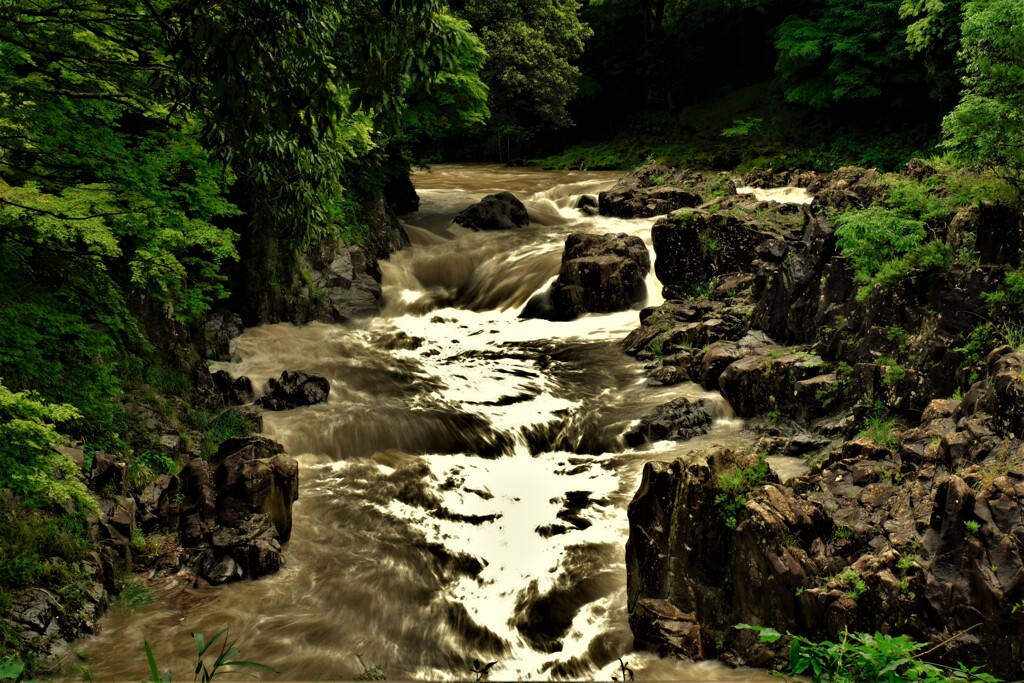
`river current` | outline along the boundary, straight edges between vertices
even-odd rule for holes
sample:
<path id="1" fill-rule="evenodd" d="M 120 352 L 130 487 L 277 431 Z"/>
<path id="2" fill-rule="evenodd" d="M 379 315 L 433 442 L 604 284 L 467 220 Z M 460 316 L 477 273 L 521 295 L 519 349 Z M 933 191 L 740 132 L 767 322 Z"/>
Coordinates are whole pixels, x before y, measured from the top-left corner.
<path id="1" fill-rule="evenodd" d="M 651 219 L 625 220 L 586 215 L 573 207 L 581 194 L 594 194 L 613 185 L 618 173 L 557 172 L 472 165 L 445 165 L 414 175 L 422 209 L 403 219 L 413 245 L 382 262 L 385 307 L 382 316 L 348 325 L 272 325 L 248 330 L 233 343 L 237 362 L 215 365 L 258 386 L 287 369 L 326 375 L 332 386 L 327 403 L 265 415 L 265 431 L 300 462 L 300 493 L 283 571 L 259 580 L 212 588 L 156 588 L 154 602 L 129 610 L 114 606 L 101 622 L 99 634 L 79 647 L 94 680 L 140 680 L 149 674 L 142 639 L 150 641 L 158 666 L 184 681 L 196 665 L 190 632 L 229 629 L 244 658 L 266 663 L 281 674 L 259 674 L 265 680 L 333 680 L 353 678 L 374 665 L 391 679 L 473 679 L 472 660 L 495 661 L 490 680 L 555 679 L 610 680 L 623 657 L 640 680 L 770 680 L 764 672 L 730 670 L 713 662 L 687 663 L 633 651 L 626 610 L 624 548 L 628 532 L 626 510 L 647 460 L 669 460 L 711 445 L 736 443 L 750 438 L 725 404 L 711 434 L 685 443 L 662 442 L 631 450 L 620 437 L 635 419 L 673 398 L 712 396 L 696 385 L 647 388 L 642 364 L 624 355 L 617 343 L 638 324 L 637 311 L 588 316 L 562 323 L 518 319 L 523 304 L 557 276 L 564 239 L 571 231 L 630 233 L 650 244 Z M 515 231 L 475 233 L 450 223 L 456 213 L 487 194 L 507 189 L 528 206 L 532 225 Z M 650 275 L 647 304 L 659 303 L 661 287 Z"/>

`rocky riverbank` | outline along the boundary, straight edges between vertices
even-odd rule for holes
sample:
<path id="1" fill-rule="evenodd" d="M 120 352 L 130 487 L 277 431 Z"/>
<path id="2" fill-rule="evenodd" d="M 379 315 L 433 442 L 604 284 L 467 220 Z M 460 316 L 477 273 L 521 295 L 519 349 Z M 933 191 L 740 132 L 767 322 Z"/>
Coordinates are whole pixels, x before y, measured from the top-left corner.
<path id="1" fill-rule="evenodd" d="M 982 665 L 997 676 L 1019 677 L 1024 644 L 1024 352 L 1017 350 L 1020 309 L 1011 285 L 1020 265 L 1024 227 L 1019 210 L 1000 203 L 960 202 L 952 197 L 954 181 L 914 161 L 897 176 L 848 167 L 827 175 L 765 172 L 743 178 L 745 186 L 803 186 L 814 198 L 810 204 L 761 202 L 717 178 L 662 168 L 640 169 L 601 197 L 601 211 L 623 216 L 624 206 L 674 211 L 653 223 L 656 272 L 665 287 L 666 303 L 640 312 L 641 326 L 622 342 L 627 352 L 648 361 L 649 383 L 664 386 L 689 380 L 720 392 L 760 436 L 752 452 L 711 451 L 696 461 L 648 464 L 631 507 L 627 556 L 630 623 L 638 645 L 669 655 L 774 667 L 786 658 L 787 640 L 769 647 L 733 625 L 749 622 L 816 639 L 833 638 L 845 630 L 904 634 L 936 646 L 928 657 L 951 664 Z M 890 217 L 913 220 L 908 194 L 923 208 L 916 215 L 923 229 L 912 248 L 892 247 L 873 274 L 861 267 L 856 220 L 884 231 Z M 676 183 L 682 205 L 663 205 L 669 183 Z M 913 257 L 927 250 L 943 258 Z"/>

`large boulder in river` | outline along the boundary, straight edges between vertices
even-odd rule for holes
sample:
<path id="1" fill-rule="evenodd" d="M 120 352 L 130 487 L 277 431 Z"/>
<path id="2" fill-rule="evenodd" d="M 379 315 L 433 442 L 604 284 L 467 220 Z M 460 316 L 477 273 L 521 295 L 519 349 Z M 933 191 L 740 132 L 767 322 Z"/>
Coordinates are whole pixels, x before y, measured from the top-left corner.
<path id="1" fill-rule="evenodd" d="M 278 380 L 272 379 L 268 381 L 266 394 L 255 401 L 258 405 L 271 410 L 286 410 L 298 407 L 312 405 L 326 401 L 330 390 L 330 385 L 327 379 L 323 377 L 299 371 L 284 371 Z"/>
<path id="2" fill-rule="evenodd" d="M 240 527 L 245 519 L 254 514 L 270 514 L 282 543 L 290 538 L 292 522 L 291 505 L 298 497 L 298 466 L 295 460 L 284 454 L 284 447 L 262 435 L 230 439 L 222 443 L 210 462 L 213 469 L 213 478 L 217 493 L 217 521 L 223 526 Z"/>
<path id="3" fill-rule="evenodd" d="M 469 206 L 455 216 L 454 222 L 464 227 L 476 230 L 491 230 L 510 229 L 522 227 L 529 225 L 529 216 L 525 205 L 514 195 L 508 192 L 502 192 L 484 197 L 479 203 Z"/>
<path id="4" fill-rule="evenodd" d="M 277 570 L 282 565 L 281 544 L 289 539 L 292 525 L 291 507 L 298 496 L 298 464 L 286 455 L 281 445 L 265 437 L 254 436 L 226 440 L 209 463 L 197 457 L 186 463 L 181 472 L 172 477 L 159 496 L 157 515 L 164 526 L 178 531 L 188 564 L 204 579 L 215 584 L 247 578 L 255 578 Z"/>
<path id="5" fill-rule="evenodd" d="M 566 240 L 559 276 L 548 292 L 534 297 L 526 306 L 521 317 L 555 320 L 571 320 L 586 312 L 604 313 L 629 309 L 644 302 L 646 298 L 645 278 L 651 268 L 648 250 L 640 238 L 624 234 L 611 234 L 599 235 L 573 232 Z"/>

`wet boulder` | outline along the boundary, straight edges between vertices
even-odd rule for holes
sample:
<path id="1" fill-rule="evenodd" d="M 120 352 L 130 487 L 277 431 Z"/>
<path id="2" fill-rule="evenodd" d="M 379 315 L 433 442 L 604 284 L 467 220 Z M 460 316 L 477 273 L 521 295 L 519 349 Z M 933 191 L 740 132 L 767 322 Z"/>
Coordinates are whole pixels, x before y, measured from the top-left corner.
<path id="1" fill-rule="evenodd" d="M 233 379 L 230 374 L 223 370 L 218 370 L 212 374 L 213 383 L 226 406 L 235 406 L 242 405 L 252 402 L 254 393 L 251 381 L 248 377 L 243 376 Z"/>
<path id="2" fill-rule="evenodd" d="M 684 397 L 659 406 L 636 425 L 626 432 L 624 436 L 627 445 L 634 447 L 648 441 L 669 440 L 684 441 L 708 432 L 718 411 L 718 406 L 710 399 L 691 400 Z"/>
<path id="3" fill-rule="evenodd" d="M 230 439 L 222 443 L 210 462 L 213 470 L 213 480 L 217 493 L 217 521 L 221 526 L 238 527 L 253 514 L 268 514 L 272 518 L 280 540 L 285 543 L 290 537 L 292 522 L 291 506 L 298 497 L 298 466 L 295 460 L 284 454 L 284 448 L 278 443 L 261 435 Z"/>
<path id="4" fill-rule="evenodd" d="M 274 573 L 283 566 L 283 557 L 280 544 L 276 537 L 275 525 L 270 516 L 257 514 L 246 519 L 237 527 L 220 527 L 213 533 L 210 543 L 196 554 L 192 564 L 193 569 L 211 584 L 217 585 L 245 579 L 253 579 Z"/>
<path id="5" fill-rule="evenodd" d="M 454 222 L 464 227 L 475 230 L 497 230 L 518 228 L 529 225 L 529 216 L 525 206 L 514 194 L 507 192 L 502 192 L 484 197 L 479 203 L 469 206 L 455 216 Z"/>
<path id="6" fill-rule="evenodd" d="M 640 238 L 623 234 L 598 235 L 581 233 L 574 233 L 567 238 L 558 277 L 549 291 L 534 298 L 525 307 L 521 317 L 564 321 L 573 319 L 586 312 L 604 313 L 625 310 L 643 303 L 647 296 L 645 279 L 650 269 L 650 261 L 646 247 Z"/>
<path id="7" fill-rule="evenodd" d="M 729 364 L 720 374 L 718 380 L 719 388 L 739 416 L 746 417 L 773 411 L 791 414 L 799 413 L 797 383 L 822 375 L 826 367 L 825 362 L 817 355 L 791 347 L 785 348 L 767 345 L 750 348 L 750 352 Z"/>
<path id="8" fill-rule="evenodd" d="M 651 217 L 666 214 L 681 208 L 696 207 L 702 203 L 701 197 L 695 193 L 671 187 L 656 187 L 652 188 L 633 188 L 613 189 L 599 194 L 599 210 L 601 215 L 629 219 Z"/>
<path id="9" fill-rule="evenodd" d="M 272 379 L 268 381 L 265 395 L 256 400 L 256 404 L 268 409 L 277 411 L 312 405 L 326 401 L 330 390 L 330 385 L 327 379 L 323 377 L 299 371 L 284 371 L 278 380 Z"/>
<path id="10" fill-rule="evenodd" d="M 574 207 L 579 210 L 584 214 L 590 216 L 597 214 L 599 206 L 597 198 L 592 195 L 581 195 L 578 199 Z"/>

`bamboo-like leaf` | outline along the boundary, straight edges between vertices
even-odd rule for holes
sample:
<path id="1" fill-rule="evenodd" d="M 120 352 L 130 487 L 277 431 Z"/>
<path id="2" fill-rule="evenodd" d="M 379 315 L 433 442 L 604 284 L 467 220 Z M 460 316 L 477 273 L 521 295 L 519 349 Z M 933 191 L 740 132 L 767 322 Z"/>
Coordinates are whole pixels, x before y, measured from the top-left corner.
<path id="1" fill-rule="evenodd" d="M 148 663 L 150 672 L 150 683 L 160 683 L 161 680 L 155 658 L 148 640 L 144 639 L 144 648 Z M 4 679 L 4 676 L 0 674 L 0 679 Z"/>

